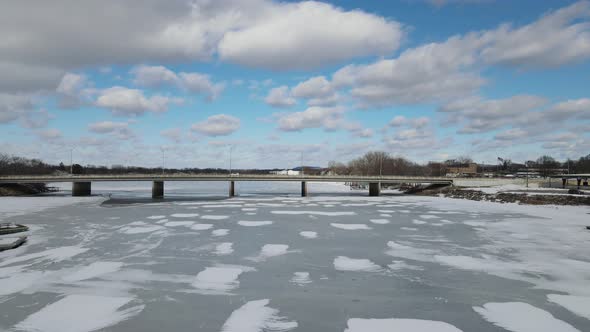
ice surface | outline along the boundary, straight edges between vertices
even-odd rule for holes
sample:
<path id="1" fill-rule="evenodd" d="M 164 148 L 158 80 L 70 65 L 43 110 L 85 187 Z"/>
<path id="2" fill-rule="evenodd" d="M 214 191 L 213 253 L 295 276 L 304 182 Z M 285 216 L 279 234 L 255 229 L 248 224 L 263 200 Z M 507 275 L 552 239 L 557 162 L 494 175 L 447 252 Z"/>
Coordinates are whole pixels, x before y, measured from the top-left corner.
<path id="1" fill-rule="evenodd" d="M 311 239 L 317 238 L 317 232 L 309 231 L 303 231 L 299 233 L 301 236 L 306 238 Z"/>
<path id="2" fill-rule="evenodd" d="M 82 268 L 76 272 L 73 273 L 62 278 L 64 281 L 73 282 L 85 280 L 94 278 L 110 273 L 117 271 L 124 265 L 120 262 L 95 262 L 91 264 Z"/>
<path id="3" fill-rule="evenodd" d="M 127 234 L 138 234 L 149 233 L 164 229 L 166 229 L 164 227 L 156 225 L 152 226 L 142 227 L 124 227 L 120 229 L 120 232 Z"/>
<path id="4" fill-rule="evenodd" d="M 351 211 L 334 212 L 320 211 L 303 211 L 295 210 L 293 211 L 282 210 L 278 211 L 272 211 L 270 212 L 274 214 L 285 215 L 299 215 L 306 214 L 310 215 L 327 216 L 345 216 L 356 215 L 356 213 Z"/>
<path id="5" fill-rule="evenodd" d="M 548 300 L 555 303 L 560 305 L 575 314 L 590 320 L 590 297 L 568 295 L 548 294 Z"/>
<path id="6" fill-rule="evenodd" d="M 387 219 L 370 219 L 370 222 L 376 224 L 388 224 L 391 222 Z"/>
<path id="7" fill-rule="evenodd" d="M 50 249 L 44 251 L 33 253 L 28 254 L 7 259 L 0 262 L 0 267 L 5 266 L 16 263 L 29 261 L 31 260 L 35 263 L 46 260 L 53 262 L 59 262 L 70 258 L 85 252 L 89 250 L 88 248 L 84 248 L 75 246 L 64 246 L 66 247 L 61 247 Z"/>
<path id="8" fill-rule="evenodd" d="M 368 259 L 355 259 L 344 256 L 340 256 L 335 258 L 333 263 L 336 270 L 345 271 L 359 271 L 372 272 L 381 271 L 381 266 L 377 265 Z"/>
<path id="9" fill-rule="evenodd" d="M 297 322 L 293 321 L 287 321 L 286 318 L 279 316 L 279 310 L 269 307 L 268 308 L 269 300 L 264 298 L 263 300 L 251 301 L 248 302 L 233 312 L 224 324 L 221 331 L 224 332 L 253 332 L 274 331 L 279 332 L 292 330 L 298 326 Z"/>
<path id="10" fill-rule="evenodd" d="M 172 221 L 164 223 L 164 226 L 169 227 L 180 227 L 182 226 L 189 227 L 196 223 L 193 221 Z"/>
<path id="11" fill-rule="evenodd" d="M 260 252 L 258 256 L 250 258 L 248 259 L 255 261 L 263 261 L 269 258 L 286 254 L 290 251 L 288 251 L 289 246 L 284 244 L 267 244 L 262 247 Z"/>
<path id="12" fill-rule="evenodd" d="M 0 220 L 1 222 L 4 218 L 38 212 L 48 209 L 81 203 L 96 203 L 106 200 L 102 197 L 0 197 Z"/>
<path id="13" fill-rule="evenodd" d="M 396 332 L 394 331 L 407 332 L 463 332 L 454 326 L 444 322 L 436 321 L 412 319 L 400 319 L 396 318 L 386 319 L 369 319 L 353 318 L 348 320 L 345 332 Z"/>
<path id="14" fill-rule="evenodd" d="M 46 306 L 39 311 L 29 316 L 24 320 L 16 325 L 16 329 L 24 331 L 69 332 L 86 332 L 100 330 L 117 324 L 137 314 L 143 310 L 143 306 L 137 306 L 122 310 L 119 309 L 133 300 L 131 297 L 112 297 L 92 295 L 69 295 L 60 300 Z"/>
<path id="15" fill-rule="evenodd" d="M 547 311 L 537 308 L 529 304 L 520 302 L 507 302 L 505 303 L 487 303 L 480 307 L 472 308 L 485 319 L 495 325 L 510 331 L 517 332 L 581 332 L 569 324 L 556 318 Z"/>
<path id="16" fill-rule="evenodd" d="M 155 216 L 150 216 L 146 218 L 152 220 L 163 219 L 167 217 L 163 215 L 153 215 Z"/>
<path id="17" fill-rule="evenodd" d="M 372 228 L 365 224 L 348 224 L 334 223 L 330 223 L 331 226 L 337 228 L 347 230 L 368 230 L 372 229 Z"/>

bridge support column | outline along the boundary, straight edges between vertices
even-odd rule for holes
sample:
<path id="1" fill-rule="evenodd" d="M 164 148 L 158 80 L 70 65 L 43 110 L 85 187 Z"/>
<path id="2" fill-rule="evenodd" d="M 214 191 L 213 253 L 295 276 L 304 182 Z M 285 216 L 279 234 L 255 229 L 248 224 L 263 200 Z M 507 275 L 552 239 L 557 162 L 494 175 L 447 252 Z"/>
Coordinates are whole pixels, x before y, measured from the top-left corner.
<path id="1" fill-rule="evenodd" d="M 235 195 L 235 185 L 234 181 L 230 181 L 229 188 L 229 197 L 234 197 Z"/>
<path id="2" fill-rule="evenodd" d="M 164 196 L 164 181 L 153 181 L 152 190 L 152 198 L 163 198 Z"/>
<path id="3" fill-rule="evenodd" d="M 579 189 L 581 185 L 582 179 L 581 178 L 577 178 L 577 188 Z"/>
<path id="4" fill-rule="evenodd" d="M 307 197 L 308 193 L 307 195 L 307 185 L 305 181 L 302 181 L 301 184 L 301 196 L 303 197 Z"/>
<path id="5" fill-rule="evenodd" d="M 586 177 L 583 182 L 583 186 L 587 187 L 589 184 L 588 185 L 588 180 Z"/>
<path id="6" fill-rule="evenodd" d="M 369 196 L 380 196 L 380 190 L 381 185 L 379 182 L 375 182 L 373 183 L 369 183 Z"/>
<path id="7" fill-rule="evenodd" d="M 566 188 L 567 183 L 567 179 L 566 178 L 562 178 L 562 187 L 565 188 Z"/>
<path id="8" fill-rule="evenodd" d="M 90 196 L 91 194 L 91 182 L 73 182 L 72 185 L 72 196 Z"/>

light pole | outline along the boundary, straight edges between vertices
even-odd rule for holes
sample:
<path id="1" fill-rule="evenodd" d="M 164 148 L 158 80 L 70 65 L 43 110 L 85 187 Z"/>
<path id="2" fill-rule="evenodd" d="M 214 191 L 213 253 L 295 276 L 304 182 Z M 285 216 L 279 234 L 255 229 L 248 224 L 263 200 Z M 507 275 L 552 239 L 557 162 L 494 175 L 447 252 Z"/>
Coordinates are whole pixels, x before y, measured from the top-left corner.
<path id="1" fill-rule="evenodd" d="M 232 172 L 232 155 L 233 145 L 229 145 L 229 174 L 231 178 Z"/>
<path id="2" fill-rule="evenodd" d="M 70 151 L 70 174 L 73 175 L 73 152 L 75 149 L 76 148 L 71 148 Z"/>
<path id="3" fill-rule="evenodd" d="M 165 150 L 162 146 L 160 149 L 162 154 L 162 175 L 166 174 L 165 173 L 164 168 L 165 170 Z"/>
<path id="4" fill-rule="evenodd" d="M 304 175 L 303 159 L 303 151 L 301 151 L 301 171 L 300 169 L 301 173 L 301 177 L 305 176 Z"/>
<path id="5" fill-rule="evenodd" d="M 380 157 L 380 170 L 379 174 L 380 178 L 382 177 L 382 173 L 383 161 L 383 154 L 381 154 Z"/>

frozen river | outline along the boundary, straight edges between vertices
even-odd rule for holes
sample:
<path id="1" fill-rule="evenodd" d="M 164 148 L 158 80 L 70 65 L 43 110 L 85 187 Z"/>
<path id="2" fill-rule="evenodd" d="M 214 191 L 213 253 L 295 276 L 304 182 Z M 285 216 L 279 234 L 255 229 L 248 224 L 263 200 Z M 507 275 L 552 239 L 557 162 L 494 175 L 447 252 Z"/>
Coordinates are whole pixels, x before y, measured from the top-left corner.
<path id="1" fill-rule="evenodd" d="M 367 197 L 365 192 L 350 193 L 344 185 L 310 184 L 310 198 L 297 197 L 300 183 L 278 184 L 265 188 L 252 184 L 238 184 L 238 198 L 226 199 L 227 186 L 175 184 L 167 186 L 167 201 L 151 201 L 149 184 L 94 184 L 92 193 L 113 195 L 110 201 L 102 197 L 80 198 L 63 197 L 0 198 L 0 221 L 31 225 L 30 242 L 19 249 L 0 253 L 0 331 L 244 331 L 322 331 L 379 332 L 404 331 L 435 332 L 458 331 L 508 331 L 523 332 L 590 331 L 590 232 L 584 229 L 590 222 L 589 207 L 524 206 L 428 197 L 399 196 Z"/>

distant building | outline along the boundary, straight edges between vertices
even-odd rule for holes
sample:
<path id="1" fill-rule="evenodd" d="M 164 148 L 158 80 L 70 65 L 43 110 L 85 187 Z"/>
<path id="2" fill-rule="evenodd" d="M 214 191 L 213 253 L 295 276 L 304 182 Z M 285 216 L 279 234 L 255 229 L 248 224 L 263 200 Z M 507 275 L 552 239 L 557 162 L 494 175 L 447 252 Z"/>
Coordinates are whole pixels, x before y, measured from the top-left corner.
<path id="1" fill-rule="evenodd" d="M 271 174 L 280 175 L 288 175 L 290 176 L 299 175 L 301 174 L 299 170 L 294 170 L 289 169 L 289 170 L 271 171 Z"/>
<path id="2" fill-rule="evenodd" d="M 448 165 L 447 167 L 447 171 L 446 175 L 449 176 L 464 176 L 462 175 L 471 176 L 476 175 L 478 170 L 478 165 L 475 163 L 468 163 L 464 164 L 456 164 Z"/>

